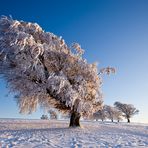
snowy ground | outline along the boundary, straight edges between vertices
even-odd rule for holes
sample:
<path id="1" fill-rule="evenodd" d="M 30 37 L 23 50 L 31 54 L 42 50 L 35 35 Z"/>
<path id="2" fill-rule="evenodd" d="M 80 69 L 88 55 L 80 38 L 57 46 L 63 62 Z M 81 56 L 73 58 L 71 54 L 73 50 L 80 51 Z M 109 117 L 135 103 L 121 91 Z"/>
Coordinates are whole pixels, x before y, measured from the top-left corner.
<path id="1" fill-rule="evenodd" d="M 148 148 L 148 124 L 141 124 L 113 123 L 106 122 L 104 123 L 100 122 L 88 121 L 81 121 L 83 128 L 68 128 L 68 121 L 54 121 L 32 120 L 12 120 L 0 119 L 0 148 L 7 148 L 11 147 L 16 148 L 135 148 Z"/>

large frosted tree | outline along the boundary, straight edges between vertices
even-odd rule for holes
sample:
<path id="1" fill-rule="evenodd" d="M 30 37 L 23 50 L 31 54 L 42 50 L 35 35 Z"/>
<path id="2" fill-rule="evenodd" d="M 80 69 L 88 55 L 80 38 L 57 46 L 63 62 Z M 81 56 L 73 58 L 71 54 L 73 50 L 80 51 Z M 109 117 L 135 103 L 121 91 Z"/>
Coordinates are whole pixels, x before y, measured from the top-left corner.
<path id="1" fill-rule="evenodd" d="M 14 20 L 11 18 L 5 17 L 1 17 L 0 22 L 0 74 L 6 81 L 10 90 L 16 93 L 16 99 L 21 113 L 30 113 L 36 110 L 37 107 L 40 106 L 50 109 L 51 108 L 55 108 L 64 113 L 71 113 L 70 126 L 80 126 L 79 120 L 81 116 L 87 116 L 102 107 L 102 96 L 100 88 L 102 83 L 101 79 L 99 75 L 102 73 L 114 72 L 114 69 L 110 68 L 103 69 L 98 73 L 96 64 L 88 64 L 86 60 L 82 56 L 84 51 L 79 44 L 75 43 L 68 47 L 63 39 L 49 32 L 45 32 L 38 24 L 34 23 L 27 22 Z"/>

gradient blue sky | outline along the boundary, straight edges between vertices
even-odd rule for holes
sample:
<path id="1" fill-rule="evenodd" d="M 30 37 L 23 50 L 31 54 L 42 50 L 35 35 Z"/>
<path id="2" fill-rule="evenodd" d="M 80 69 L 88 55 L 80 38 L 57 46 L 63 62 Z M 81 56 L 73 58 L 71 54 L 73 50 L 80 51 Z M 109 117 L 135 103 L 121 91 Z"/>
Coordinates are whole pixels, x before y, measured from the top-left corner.
<path id="1" fill-rule="evenodd" d="M 81 44 L 82 48 L 85 49 L 85 53 L 84 57 L 91 63 L 96 61 L 99 62 L 98 68 L 109 66 L 114 66 L 117 70 L 117 74 L 109 76 L 104 76 L 103 79 L 104 84 L 102 89 L 104 94 L 104 103 L 111 105 L 116 101 L 120 101 L 124 103 L 131 103 L 140 110 L 139 115 L 135 116 L 132 121 L 139 122 L 148 122 L 148 50 L 148 0 L 41 0 L 28 0 L 24 1 L 18 0 L 5 0 L 0 2 L 0 15 L 11 15 L 15 19 L 27 21 L 36 22 L 46 31 L 52 32 L 57 35 L 63 37 L 69 46 L 73 42 L 77 42 Z M 6 117 L 21 118 L 39 118 L 43 112 L 39 108 L 37 112 L 30 115 L 20 115 L 12 94 L 6 96 L 9 90 L 6 88 L 6 84 L 4 80 L 0 80 L 0 118 Z"/>

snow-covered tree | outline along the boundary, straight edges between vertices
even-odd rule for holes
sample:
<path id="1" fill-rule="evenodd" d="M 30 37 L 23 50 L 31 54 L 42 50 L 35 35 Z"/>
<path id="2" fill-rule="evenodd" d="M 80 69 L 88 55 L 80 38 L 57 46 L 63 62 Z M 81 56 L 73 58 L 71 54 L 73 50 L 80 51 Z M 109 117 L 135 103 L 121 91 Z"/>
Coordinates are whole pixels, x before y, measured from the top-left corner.
<path id="1" fill-rule="evenodd" d="M 140 113 L 139 112 L 139 110 L 138 110 L 131 104 L 124 104 L 119 102 L 115 102 L 114 105 L 117 109 L 118 107 L 118 111 L 119 109 L 122 113 L 124 118 L 125 117 L 126 118 L 128 123 L 130 123 L 130 118 L 136 114 Z"/>
<path id="2" fill-rule="evenodd" d="M 102 109 L 94 113 L 93 114 L 93 119 L 97 119 L 95 120 L 101 119 L 103 122 L 106 118 L 106 113 L 104 107 Z"/>
<path id="3" fill-rule="evenodd" d="M 106 112 L 106 117 L 112 121 L 113 123 L 115 115 L 115 111 L 114 107 L 107 105 L 105 105 L 104 108 L 105 114 Z"/>
<path id="4" fill-rule="evenodd" d="M 41 106 L 49 109 L 51 108 L 55 108 L 62 112 L 67 112 L 71 113 L 70 126 L 80 126 L 79 120 L 81 116 L 87 116 L 92 113 L 98 110 L 102 107 L 102 98 L 101 87 L 102 81 L 100 75 L 101 73 L 105 73 L 113 72 L 111 68 L 98 72 L 96 64 L 88 64 L 86 60 L 82 57 L 84 52 L 80 45 L 76 43 L 69 47 L 62 38 L 57 36 L 52 33 L 44 31 L 38 24 L 34 23 L 27 22 L 14 20 L 11 18 L 5 17 L 0 18 L 0 75 L 6 80 L 11 91 L 16 93 L 16 99 L 21 113 L 30 113 L 36 110 L 37 106 Z"/>
<path id="5" fill-rule="evenodd" d="M 50 119 L 57 119 L 58 118 L 58 114 L 56 110 L 55 109 L 51 109 L 47 112 L 50 114 Z"/>
<path id="6" fill-rule="evenodd" d="M 114 108 L 114 119 L 118 121 L 118 122 L 121 121 L 122 121 L 122 112 L 115 107 Z"/>

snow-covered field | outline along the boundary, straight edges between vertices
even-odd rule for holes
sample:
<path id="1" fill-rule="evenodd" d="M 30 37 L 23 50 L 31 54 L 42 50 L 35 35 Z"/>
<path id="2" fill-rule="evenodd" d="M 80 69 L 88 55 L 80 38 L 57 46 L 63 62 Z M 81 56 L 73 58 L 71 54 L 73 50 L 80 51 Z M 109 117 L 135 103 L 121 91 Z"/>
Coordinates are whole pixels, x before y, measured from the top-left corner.
<path id="1" fill-rule="evenodd" d="M 38 120 L 20 120 L 4 119 L 0 119 L 0 148 L 7 148 L 11 147 L 16 148 L 113 148 L 141 148 L 148 148 L 148 124 L 140 124 L 114 123 L 104 122 L 106 123 L 91 121 L 81 121 L 82 128 L 68 128 L 68 121 L 52 121 L 46 120 L 48 121 Z"/>

